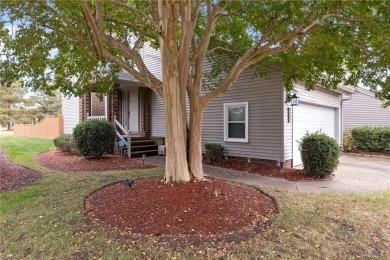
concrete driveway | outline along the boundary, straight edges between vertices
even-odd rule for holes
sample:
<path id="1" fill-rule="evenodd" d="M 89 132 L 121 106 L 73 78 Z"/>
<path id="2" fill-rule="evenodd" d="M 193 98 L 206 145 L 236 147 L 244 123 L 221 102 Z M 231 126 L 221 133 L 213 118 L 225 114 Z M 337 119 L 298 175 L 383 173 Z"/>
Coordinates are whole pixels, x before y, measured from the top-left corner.
<path id="1" fill-rule="evenodd" d="M 239 182 L 251 185 L 256 185 L 264 187 L 274 187 L 284 189 L 295 192 L 349 192 L 362 193 L 378 191 L 383 191 L 390 187 L 390 158 L 376 158 L 351 155 L 342 155 L 340 159 L 340 163 L 337 169 L 334 173 L 335 177 L 329 181 L 311 181 L 297 182 L 261 176 L 213 167 L 205 166 L 205 172 L 211 176 Z"/>
<path id="2" fill-rule="evenodd" d="M 334 172 L 335 176 L 332 180 L 326 181 L 307 181 L 297 182 L 256 175 L 244 172 L 204 165 L 204 171 L 207 175 L 218 178 L 239 182 L 250 185 L 256 185 L 262 187 L 273 187 L 288 190 L 294 192 L 347 192 L 364 193 L 378 191 L 383 191 L 390 187 L 390 158 L 377 158 L 352 155 L 342 155 L 340 159 L 340 163 L 337 170 Z M 165 165 L 165 157 L 159 156 L 147 157 L 147 161 L 153 163 L 161 165 Z"/>

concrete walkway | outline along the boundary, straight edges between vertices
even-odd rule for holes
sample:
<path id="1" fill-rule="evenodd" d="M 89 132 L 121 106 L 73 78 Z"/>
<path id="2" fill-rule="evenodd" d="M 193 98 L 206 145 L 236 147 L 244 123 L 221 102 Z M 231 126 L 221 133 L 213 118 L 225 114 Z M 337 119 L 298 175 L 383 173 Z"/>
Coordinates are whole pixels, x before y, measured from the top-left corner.
<path id="1" fill-rule="evenodd" d="M 244 172 L 204 165 L 204 172 L 208 175 L 214 177 L 242 183 L 250 185 L 256 185 L 262 187 L 271 187 L 283 189 L 294 192 L 347 192 L 364 193 L 378 191 L 383 191 L 390 187 L 390 158 L 377 158 L 349 155 L 343 155 L 340 159 L 340 163 L 333 179 L 328 181 L 306 181 L 298 182 L 251 174 Z M 160 165 L 165 165 L 165 157 L 157 156 L 148 157 L 145 161 Z"/>

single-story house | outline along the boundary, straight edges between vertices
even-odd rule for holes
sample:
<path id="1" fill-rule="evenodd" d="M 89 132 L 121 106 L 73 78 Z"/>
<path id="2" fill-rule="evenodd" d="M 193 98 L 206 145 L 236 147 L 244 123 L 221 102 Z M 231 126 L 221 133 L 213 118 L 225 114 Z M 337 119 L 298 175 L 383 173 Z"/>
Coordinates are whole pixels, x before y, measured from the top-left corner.
<path id="1" fill-rule="evenodd" d="M 343 114 L 343 129 L 350 129 L 355 127 L 364 126 L 390 126 L 390 107 L 384 108 L 382 106 L 383 103 L 378 99 L 375 96 L 372 92 L 363 88 L 358 87 L 354 90 L 354 94 L 345 99 L 342 106 Z"/>
<path id="2" fill-rule="evenodd" d="M 299 105 L 292 107 L 289 102 L 285 102 L 287 93 L 282 82 L 282 73 L 277 70 L 272 71 L 266 79 L 253 76 L 253 71 L 249 69 L 242 73 L 236 82 L 228 92 L 209 103 L 204 112 L 203 121 L 203 133 L 202 146 L 206 143 L 219 143 L 225 147 L 225 154 L 229 157 L 238 157 L 246 160 L 267 162 L 275 165 L 279 162 L 283 168 L 302 164 L 298 147 L 298 142 L 306 133 L 321 130 L 338 141 L 341 146 L 342 128 L 341 120 L 342 114 L 341 106 L 343 95 L 348 95 L 354 92 L 343 87 L 334 91 L 318 87 L 313 91 L 306 91 L 303 84 L 296 84 L 296 94 L 299 98 Z M 141 137 L 146 139 L 161 140 L 165 135 L 163 99 L 127 73 L 120 73 L 118 82 L 114 85 L 112 93 L 101 100 L 93 93 L 88 93 L 80 98 L 72 97 L 63 99 L 64 133 L 71 133 L 76 124 L 90 117 L 103 117 L 113 121 L 114 116 L 123 125 L 129 127 L 133 136 Z M 145 48 L 142 53 L 146 64 L 154 75 L 161 77 L 161 67 L 159 63 L 159 52 L 153 49 Z"/>

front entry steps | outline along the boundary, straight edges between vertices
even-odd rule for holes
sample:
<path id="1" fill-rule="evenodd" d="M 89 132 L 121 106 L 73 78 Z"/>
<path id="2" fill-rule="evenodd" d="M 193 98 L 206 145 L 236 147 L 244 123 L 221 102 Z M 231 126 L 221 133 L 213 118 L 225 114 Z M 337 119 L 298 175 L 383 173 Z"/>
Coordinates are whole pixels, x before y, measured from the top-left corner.
<path id="1" fill-rule="evenodd" d="M 151 156 L 158 155 L 158 147 L 155 141 L 146 139 L 141 139 L 138 137 L 134 138 L 132 138 L 131 145 L 131 158 L 140 157 L 145 154 L 147 156 Z M 121 155 L 121 150 L 118 146 L 118 144 L 116 144 L 115 154 L 120 155 Z"/>
<path id="2" fill-rule="evenodd" d="M 142 157 L 143 153 L 144 154 L 147 156 L 159 155 L 158 154 L 158 147 L 154 140 L 132 140 L 131 145 L 131 157 Z"/>

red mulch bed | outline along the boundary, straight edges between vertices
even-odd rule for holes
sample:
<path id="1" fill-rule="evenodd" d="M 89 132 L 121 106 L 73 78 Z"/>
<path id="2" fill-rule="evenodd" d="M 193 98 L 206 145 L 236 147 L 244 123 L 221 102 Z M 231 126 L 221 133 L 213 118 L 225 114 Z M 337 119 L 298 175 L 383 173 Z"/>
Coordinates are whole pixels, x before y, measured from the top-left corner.
<path id="1" fill-rule="evenodd" d="M 177 244 L 197 244 L 212 241 L 236 242 L 251 237 L 268 225 L 271 219 L 277 212 L 277 206 L 273 199 L 256 189 L 239 184 L 210 178 L 210 181 L 193 182 L 167 185 L 156 179 L 143 179 L 135 180 L 133 190 L 123 183 L 118 183 L 101 188 L 89 196 L 84 203 L 89 218 L 93 221 L 119 230 L 131 235 L 157 238 Z"/>
<path id="2" fill-rule="evenodd" d="M 33 171 L 18 165 L 9 160 L 5 153 L 0 149 L 0 192 L 3 192 L 11 190 L 20 188 L 24 186 L 29 185 L 40 179 L 41 175 Z"/>
<path id="3" fill-rule="evenodd" d="M 299 181 L 322 180 L 328 180 L 333 178 L 334 176 L 332 175 L 328 177 L 324 178 L 316 178 L 305 173 L 304 169 L 285 168 L 281 168 L 279 171 L 276 167 L 272 167 L 265 164 L 257 163 L 253 162 L 250 164 L 243 160 L 237 160 L 231 159 L 227 160 L 222 160 L 217 163 L 211 164 L 206 158 L 203 161 L 204 164 L 212 166 L 246 172 L 259 175 L 288 180 L 293 181 Z"/>
<path id="4" fill-rule="evenodd" d="M 155 168 L 156 166 L 152 164 L 148 163 L 144 163 L 138 160 L 111 155 L 105 156 L 99 159 L 86 159 L 82 156 L 72 154 L 63 152 L 58 150 L 38 154 L 36 157 L 37 162 L 46 167 L 52 169 L 64 172 L 87 171 L 98 171 L 121 170 L 146 169 L 151 168 Z"/>

